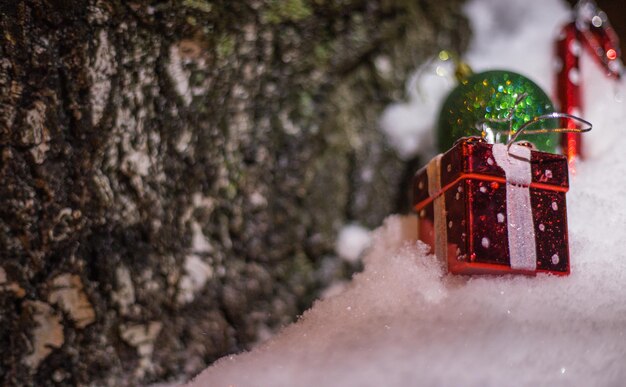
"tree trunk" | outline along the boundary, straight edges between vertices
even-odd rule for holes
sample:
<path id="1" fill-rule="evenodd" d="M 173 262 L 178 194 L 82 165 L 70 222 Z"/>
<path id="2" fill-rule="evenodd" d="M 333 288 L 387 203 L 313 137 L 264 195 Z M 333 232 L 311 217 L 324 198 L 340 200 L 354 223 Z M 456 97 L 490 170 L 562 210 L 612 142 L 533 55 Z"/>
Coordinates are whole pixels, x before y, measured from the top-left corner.
<path id="1" fill-rule="evenodd" d="M 374 227 L 397 206 L 406 165 L 389 149 L 377 127 L 377 116 L 388 102 L 402 97 L 408 71 L 441 47 L 464 48 L 468 33 L 457 0 L 388 1 L 358 0 L 177 1 L 33 0 L 0 4 L 0 287 L 0 385 L 133 385 L 193 375 L 220 356 L 245 349 L 294 319 L 317 296 L 317 290 L 348 270 L 333 255 L 334 235 L 345 222 L 355 221 Z"/>

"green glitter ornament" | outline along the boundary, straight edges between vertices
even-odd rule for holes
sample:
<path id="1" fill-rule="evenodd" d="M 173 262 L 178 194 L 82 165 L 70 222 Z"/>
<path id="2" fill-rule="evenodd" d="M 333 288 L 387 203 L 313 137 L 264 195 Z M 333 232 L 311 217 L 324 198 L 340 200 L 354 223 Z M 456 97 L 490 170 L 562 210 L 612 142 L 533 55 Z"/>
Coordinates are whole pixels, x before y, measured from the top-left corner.
<path id="1" fill-rule="evenodd" d="M 443 105 L 439 116 L 438 127 L 438 146 L 441 152 L 446 152 L 460 137 L 481 135 L 481 129 L 486 140 L 492 143 L 507 143 L 509 128 L 514 133 L 525 123 L 536 117 L 554 112 L 554 108 L 550 99 L 540 87 L 524 76 L 511 71 L 494 70 L 466 76 L 448 96 Z M 517 140 L 531 141 L 540 151 L 555 153 L 559 138 L 559 133 L 520 135 Z M 541 128 L 552 129 L 556 127 L 557 122 L 544 121 Z"/>

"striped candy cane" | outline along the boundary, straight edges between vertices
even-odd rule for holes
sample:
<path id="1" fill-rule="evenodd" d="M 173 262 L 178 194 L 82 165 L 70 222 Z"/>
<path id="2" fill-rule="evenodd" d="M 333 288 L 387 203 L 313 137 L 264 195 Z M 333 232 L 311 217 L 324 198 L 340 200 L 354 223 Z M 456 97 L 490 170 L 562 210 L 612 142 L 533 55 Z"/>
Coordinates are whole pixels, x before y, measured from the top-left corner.
<path id="1" fill-rule="evenodd" d="M 575 8 L 573 20 L 564 25 L 558 37 L 556 44 L 557 66 L 557 96 L 561 111 L 577 116 L 582 114 L 581 97 L 581 75 L 579 67 L 579 58 L 582 50 L 586 49 L 610 78 L 620 79 L 623 71 L 618 37 L 609 22 L 606 13 L 600 10 L 592 0 L 580 0 Z M 584 157 L 580 133 L 563 133 L 562 144 L 563 153 L 567 156 L 571 168 L 573 168 L 575 159 Z M 575 128 L 577 124 L 570 120 L 567 124 L 568 128 Z"/>

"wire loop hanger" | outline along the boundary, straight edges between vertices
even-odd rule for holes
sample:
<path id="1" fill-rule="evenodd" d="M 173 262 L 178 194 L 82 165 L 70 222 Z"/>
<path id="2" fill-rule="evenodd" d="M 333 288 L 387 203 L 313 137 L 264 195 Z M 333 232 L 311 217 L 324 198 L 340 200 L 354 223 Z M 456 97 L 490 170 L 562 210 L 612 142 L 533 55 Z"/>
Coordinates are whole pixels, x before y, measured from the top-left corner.
<path id="1" fill-rule="evenodd" d="M 576 116 L 567 113 L 555 112 L 538 116 L 526 122 L 518 130 L 513 130 L 513 114 L 518 104 L 528 96 L 528 93 L 523 93 L 517 97 L 514 106 L 509 111 L 505 118 L 497 118 L 481 120 L 476 125 L 476 129 L 481 132 L 481 136 L 484 138 L 488 135 L 487 130 L 498 130 L 499 132 L 508 136 L 507 143 L 507 151 L 511 146 L 522 133 L 528 134 L 561 133 L 580 133 L 589 132 L 593 126 L 590 122 Z M 556 119 L 560 120 L 567 119 L 567 127 L 549 128 L 544 127 L 535 129 L 527 129 L 530 127 L 539 123 L 543 123 L 547 121 Z M 508 131 L 490 127 L 487 123 L 508 123 Z"/>

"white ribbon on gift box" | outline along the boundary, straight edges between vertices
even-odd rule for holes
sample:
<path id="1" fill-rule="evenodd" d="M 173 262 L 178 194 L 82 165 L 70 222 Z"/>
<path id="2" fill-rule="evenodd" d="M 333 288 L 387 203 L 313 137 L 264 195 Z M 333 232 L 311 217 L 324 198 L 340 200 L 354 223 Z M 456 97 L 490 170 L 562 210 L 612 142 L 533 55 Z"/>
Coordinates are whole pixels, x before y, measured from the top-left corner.
<path id="1" fill-rule="evenodd" d="M 537 267 L 537 261 L 534 223 L 529 188 L 532 181 L 531 166 L 531 149 L 525 146 L 513 145 L 509 148 L 504 144 L 494 144 L 492 151 L 496 164 L 505 171 L 506 183 L 506 207 L 509 255 L 511 268 L 518 270 L 535 271 Z"/>

